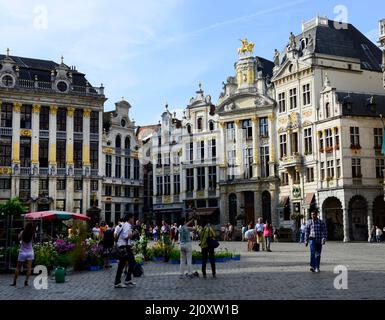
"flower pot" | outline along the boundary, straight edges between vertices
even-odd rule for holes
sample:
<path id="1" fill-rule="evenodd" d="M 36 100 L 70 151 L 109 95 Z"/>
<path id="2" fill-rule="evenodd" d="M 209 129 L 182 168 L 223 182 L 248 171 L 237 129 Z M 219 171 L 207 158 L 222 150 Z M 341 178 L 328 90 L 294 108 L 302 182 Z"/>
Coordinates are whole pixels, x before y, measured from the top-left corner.
<path id="1" fill-rule="evenodd" d="M 65 278 L 66 272 L 65 268 L 61 267 L 57 267 L 55 270 L 55 279 L 56 283 L 63 283 L 65 282 Z"/>

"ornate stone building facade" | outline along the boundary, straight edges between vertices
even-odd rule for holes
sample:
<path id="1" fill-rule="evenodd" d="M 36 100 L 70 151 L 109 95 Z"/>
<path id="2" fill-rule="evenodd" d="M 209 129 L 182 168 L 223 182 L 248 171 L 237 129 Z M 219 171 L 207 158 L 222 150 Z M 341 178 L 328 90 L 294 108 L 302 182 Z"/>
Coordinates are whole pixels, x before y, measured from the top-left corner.
<path id="1" fill-rule="evenodd" d="M 0 99 L 1 103 L 0 150 L 0 199 L 4 201 L 12 197 L 19 197 L 31 211 L 53 209 L 84 212 L 93 205 L 97 206 L 101 199 L 101 188 L 102 166 L 100 161 L 102 154 L 102 142 L 101 138 L 103 115 L 103 107 L 105 100 L 103 85 L 99 88 L 91 87 L 85 76 L 73 67 L 68 67 L 62 60 L 60 64 L 50 61 L 10 56 L 8 50 L 6 56 L 0 56 Z"/>
<path id="2" fill-rule="evenodd" d="M 136 134 L 137 128 L 129 116 L 129 112 L 131 105 L 126 101 L 123 100 L 115 104 L 115 111 L 104 112 L 103 155 L 104 172 L 103 181 L 103 192 L 102 205 L 105 220 L 117 223 L 121 217 L 128 213 L 133 213 L 136 219 L 143 219 L 143 203 L 144 189 L 143 170 L 144 168 L 139 160 L 139 145 Z"/>

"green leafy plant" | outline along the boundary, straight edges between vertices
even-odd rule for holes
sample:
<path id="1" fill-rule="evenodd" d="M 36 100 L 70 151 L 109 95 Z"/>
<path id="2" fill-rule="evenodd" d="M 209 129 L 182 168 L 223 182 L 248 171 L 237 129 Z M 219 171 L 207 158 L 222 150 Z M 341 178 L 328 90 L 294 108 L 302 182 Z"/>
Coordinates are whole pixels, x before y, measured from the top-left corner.
<path id="1" fill-rule="evenodd" d="M 48 271 L 51 271 L 57 263 L 58 255 L 53 244 L 49 242 L 47 242 L 42 244 L 38 244 L 34 246 L 35 260 L 35 265 L 43 265 L 47 267 Z"/>
<path id="2" fill-rule="evenodd" d="M 170 260 L 179 261 L 180 259 L 180 251 L 176 249 L 173 249 L 170 253 Z"/>
<path id="3" fill-rule="evenodd" d="M 22 204 L 19 198 L 11 198 L 13 199 L 9 199 L 6 203 L 0 204 L 0 217 L 5 217 L 9 216 L 20 217 L 20 215 L 26 212 L 27 210 Z"/>

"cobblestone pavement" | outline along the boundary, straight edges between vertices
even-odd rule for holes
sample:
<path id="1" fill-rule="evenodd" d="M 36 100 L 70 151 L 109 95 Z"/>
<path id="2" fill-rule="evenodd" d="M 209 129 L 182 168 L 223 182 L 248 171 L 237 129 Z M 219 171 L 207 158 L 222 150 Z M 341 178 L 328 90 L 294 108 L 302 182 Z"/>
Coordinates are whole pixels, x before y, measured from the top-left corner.
<path id="1" fill-rule="evenodd" d="M 87 299 L 108 300 L 136 299 L 145 300 L 202 300 L 207 299 L 216 300 L 301 299 L 385 299 L 385 244 L 351 243 L 328 243 L 324 248 L 321 265 L 321 274 L 310 273 L 308 264 L 309 256 L 308 249 L 303 245 L 291 243 L 272 243 L 272 252 L 246 252 L 246 243 L 234 242 L 221 243 L 221 248 L 227 248 L 241 253 L 241 260 L 217 264 L 217 279 L 212 279 L 208 265 L 208 279 L 178 279 L 179 266 L 160 262 L 149 262 L 144 265 L 145 275 L 135 280 L 137 284 L 137 288 L 114 289 L 113 284 L 116 268 L 116 264 L 111 270 L 105 271 L 73 273 L 67 276 L 65 284 L 57 284 L 50 278 L 48 290 L 37 290 L 32 287 L 22 288 L 24 277 L 19 278 L 19 287 L 15 288 L 9 286 L 12 279 L 12 275 L 0 275 L 0 299 L 47 300 L 53 299 L 66 300 L 83 300 Z M 333 285 L 336 276 L 333 272 L 336 265 L 345 265 L 348 269 L 348 290 L 336 290 Z M 201 266 L 193 265 L 198 271 Z"/>

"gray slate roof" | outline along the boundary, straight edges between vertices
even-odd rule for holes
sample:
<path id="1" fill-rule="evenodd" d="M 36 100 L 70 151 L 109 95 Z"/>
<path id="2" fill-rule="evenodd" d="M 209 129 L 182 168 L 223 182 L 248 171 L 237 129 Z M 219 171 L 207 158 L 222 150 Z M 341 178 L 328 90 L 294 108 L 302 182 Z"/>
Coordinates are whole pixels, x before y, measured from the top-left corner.
<path id="1" fill-rule="evenodd" d="M 339 91 L 336 93 L 338 101 L 343 104 L 342 113 L 345 116 L 358 116 L 377 117 L 381 114 L 385 116 L 385 95 L 376 95 L 356 93 L 351 93 Z"/>

